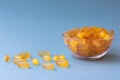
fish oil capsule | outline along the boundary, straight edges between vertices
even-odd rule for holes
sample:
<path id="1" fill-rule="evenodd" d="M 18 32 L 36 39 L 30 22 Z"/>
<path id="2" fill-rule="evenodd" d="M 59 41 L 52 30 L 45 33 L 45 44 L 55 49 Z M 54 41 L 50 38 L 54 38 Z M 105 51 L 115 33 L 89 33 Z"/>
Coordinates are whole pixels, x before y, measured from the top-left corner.
<path id="1" fill-rule="evenodd" d="M 102 38 L 104 38 L 105 34 L 106 35 L 103 31 L 99 33 L 99 37 Z"/>
<path id="2" fill-rule="evenodd" d="M 54 64 L 50 62 L 46 62 L 42 64 L 43 68 L 47 70 L 54 70 Z"/>
<path id="3" fill-rule="evenodd" d="M 69 64 L 68 60 L 58 60 L 56 63 L 58 67 L 65 68 L 69 68 Z"/>
<path id="4" fill-rule="evenodd" d="M 39 65 L 39 60 L 37 58 L 33 58 L 32 61 L 33 64 L 37 66 Z"/>
<path id="5" fill-rule="evenodd" d="M 43 55 L 45 56 L 42 56 L 42 58 L 45 62 L 46 61 L 50 62 L 52 60 L 51 56 L 47 55 Z"/>
<path id="6" fill-rule="evenodd" d="M 4 57 L 4 61 L 6 62 L 10 62 L 10 57 L 11 56 L 7 55 L 5 56 Z"/>
<path id="7" fill-rule="evenodd" d="M 65 58 L 66 57 L 62 54 L 60 55 L 59 56 L 59 60 L 64 60 Z"/>
<path id="8" fill-rule="evenodd" d="M 15 63 L 13 64 L 17 64 L 17 63 L 26 61 L 26 59 L 24 59 L 20 56 L 14 56 L 13 62 Z"/>
<path id="9" fill-rule="evenodd" d="M 77 51 L 77 47 L 76 47 L 78 44 L 79 43 L 75 40 L 69 40 L 68 43 L 68 45 L 72 51 L 72 52 L 76 53 Z"/>
<path id="10" fill-rule="evenodd" d="M 81 32 L 80 32 L 76 35 L 78 36 L 76 37 L 83 38 L 83 33 Z"/>
<path id="11" fill-rule="evenodd" d="M 50 56 L 50 52 L 48 51 L 42 51 L 37 54 L 42 57 L 42 56 L 46 55 Z"/>
<path id="12" fill-rule="evenodd" d="M 14 56 L 14 59 L 25 60 L 27 59 L 21 58 L 23 57 L 16 55 L 18 56 Z"/>
<path id="13" fill-rule="evenodd" d="M 53 58 L 54 61 L 57 61 L 59 58 L 58 54 L 57 56 L 56 54 Z"/>
<path id="14" fill-rule="evenodd" d="M 29 52 L 22 52 L 17 55 L 22 57 L 22 58 L 27 60 L 30 59 L 31 55 Z"/>
<path id="15" fill-rule="evenodd" d="M 17 66 L 20 68 L 24 68 L 25 69 L 30 68 L 30 64 L 26 61 L 22 61 L 24 62 L 18 62 Z"/>
<path id="16" fill-rule="evenodd" d="M 95 40 L 93 40 L 92 43 L 94 46 L 99 47 L 100 46 L 100 42 Z"/>
<path id="17" fill-rule="evenodd" d="M 86 44 L 86 40 L 84 39 L 79 39 L 78 43 L 79 41 L 79 44 L 83 45 Z"/>
<path id="18" fill-rule="evenodd" d="M 104 38 L 105 39 L 110 39 L 110 36 L 109 35 L 105 35 Z"/>

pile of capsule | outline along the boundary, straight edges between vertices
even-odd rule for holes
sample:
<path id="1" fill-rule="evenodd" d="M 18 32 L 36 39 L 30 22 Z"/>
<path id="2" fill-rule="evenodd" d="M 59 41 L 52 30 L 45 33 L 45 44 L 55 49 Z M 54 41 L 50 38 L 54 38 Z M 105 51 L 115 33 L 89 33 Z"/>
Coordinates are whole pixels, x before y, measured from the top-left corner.
<path id="1" fill-rule="evenodd" d="M 58 67 L 63 68 L 67 68 L 65 69 L 69 68 L 69 62 L 68 61 L 63 54 L 51 56 L 50 52 L 48 51 L 42 51 L 37 54 L 43 59 L 41 60 L 44 60 L 43 64 L 42 62 L 42 67 L 47 70 L 54 70 L 55 68 L 54 61 Z M 31 54 L 28 52 L 23 52 L 19 53 L 19 54 L 14 56 L 13 60 L 12 60 L 14 64 L 18 66 L 20 68 L 24 68 L 25 69 L 30 68 L 30 64 L 29 61 L 31 61 L 33 65 L 38 66 L 40 65 L 40 63 L 38 59 L 39 58 L 31 58 Z M 4 61 L 7 62 L 11 62 L 11 58 L 10 55 L 6 55 L 5 57 L 4 55 Z"/>

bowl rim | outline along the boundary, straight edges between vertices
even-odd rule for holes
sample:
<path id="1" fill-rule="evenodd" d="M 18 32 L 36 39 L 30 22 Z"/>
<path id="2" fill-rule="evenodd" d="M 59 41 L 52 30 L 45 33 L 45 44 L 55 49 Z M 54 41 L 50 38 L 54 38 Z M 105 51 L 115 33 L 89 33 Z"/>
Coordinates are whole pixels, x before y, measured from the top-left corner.
<path id="1" fill-rule="evenodd" d="M 66 31 L 62 33 L 62 36 L 65 38 L 78 40 L 82 39 L 86 39 L 85 38 L 81 38 L 73 37 L 69 37 L 65 36 L 66 33 L 72 31 L 73 29 Z M 113 31 L 113 35 L 112 36 L 108 38 L 103 38 L 105 39 L 102 38 L 96 39 L 92 39 L 90 40 L 107 40 L 115 38 L 114 37 L 114 30 L 109 30 L 112 31 Z"/>

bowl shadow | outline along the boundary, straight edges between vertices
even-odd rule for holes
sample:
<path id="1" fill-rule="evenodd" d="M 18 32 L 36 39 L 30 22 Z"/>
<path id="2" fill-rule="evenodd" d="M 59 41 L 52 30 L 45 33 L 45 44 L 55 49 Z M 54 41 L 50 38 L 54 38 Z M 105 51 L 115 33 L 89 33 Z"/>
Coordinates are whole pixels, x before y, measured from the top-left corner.
<path id="1" fill-rule="evenodd" d="M 120 63 L 120 55 L 119 54 L 120 50 L 111 49 L 105 56 L 95 61 L 99 62 L 110 63 Z"/>

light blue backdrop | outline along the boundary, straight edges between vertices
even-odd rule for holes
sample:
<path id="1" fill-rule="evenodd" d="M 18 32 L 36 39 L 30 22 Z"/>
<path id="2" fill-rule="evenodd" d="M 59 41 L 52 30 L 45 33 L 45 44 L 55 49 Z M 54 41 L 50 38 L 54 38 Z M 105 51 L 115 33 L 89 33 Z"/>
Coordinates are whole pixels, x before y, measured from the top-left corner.
<path id="1" fill-rule="evenodd" d="M 0 0 L 0 80 L 114 80 L 120 80 L 120 0 Z M 63 42 L 62 35 L 63 32 L 73 28 L 76 27 L 80 27 L 85 26 L 88 25 L 93 25 L 100 26 L 104 27 L 108 29 L 113 29 L 115 32 L 115 37 L 111 49 L 108 54 L 103 58 L 97 61 L 87 61 L 79 60 L 71 56 L 71 52 L 69 50 L 65 45 Z M 52 55 L 61 53 L 65 54 L 68 59 L 69 60 L 71 65 L 69 69 L 63 69 L 56 67 L 56 71 L 50 71 L 44 70 L 41 66 L 37 67 L 32 65 L 30 69 L 20 69 L 11 62 L 12 63 L 5 63 L 3 59 L 4 55 L 9 54 L 13 56 L 20 52 L 21 51 L 27 51 L 31 52 L 33 58 L 34 57 L 38 57 L 41 63 L 43 62 L 37 54 L 39 50 L 40 51 L 42 50 L 48 50 L 50 51 Z"/>

